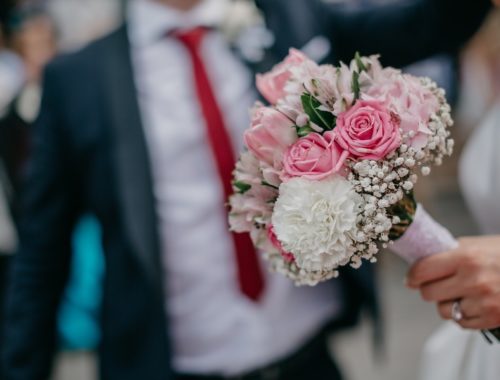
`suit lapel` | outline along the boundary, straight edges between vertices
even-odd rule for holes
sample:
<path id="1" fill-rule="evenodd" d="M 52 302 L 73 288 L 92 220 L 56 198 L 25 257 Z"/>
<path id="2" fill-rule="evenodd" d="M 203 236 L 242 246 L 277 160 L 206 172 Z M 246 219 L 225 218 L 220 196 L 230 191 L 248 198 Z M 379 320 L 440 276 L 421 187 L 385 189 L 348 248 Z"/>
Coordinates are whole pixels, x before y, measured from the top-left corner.
<path id="1" fill-rule="evenodd" d="M 104 77 L 106 96 L 109 102 L 109 111 L 113 145 L 113 158 L 117 175 L 118 189 L 126 235 L 131 245 L 131 249 L 136 255 L 150 278 L 156 283 L 161 280 L 161 267 L 159 263 L 159 240 L 157 228 L 157 218 L 155 210 L 155 201 L 153 193 L 150 162 L 138 104 L 130 54 L 130 49 L 126 27 L 123 26 L 111 36 L 105 49 L 103 49 Z"/>

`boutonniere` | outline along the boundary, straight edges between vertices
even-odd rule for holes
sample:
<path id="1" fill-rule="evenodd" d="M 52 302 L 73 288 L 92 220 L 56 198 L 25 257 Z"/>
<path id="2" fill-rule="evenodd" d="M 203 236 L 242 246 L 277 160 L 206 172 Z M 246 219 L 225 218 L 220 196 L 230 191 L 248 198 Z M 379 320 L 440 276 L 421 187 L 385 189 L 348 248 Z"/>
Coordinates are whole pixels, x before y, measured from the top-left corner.
<path id="1" fill-rule="evenodd" d="M 266 49 L 272 46 L 274 42 L 274 35 L 266 28 L 264 19 L 261 13 L 252 1 L 244 0 L 232 0 L 228 5 L 225 17 L 222 26 L 222 30 L 229 42 L 243 59 L 251 63 L 260 62 L 264 57 Z"/>

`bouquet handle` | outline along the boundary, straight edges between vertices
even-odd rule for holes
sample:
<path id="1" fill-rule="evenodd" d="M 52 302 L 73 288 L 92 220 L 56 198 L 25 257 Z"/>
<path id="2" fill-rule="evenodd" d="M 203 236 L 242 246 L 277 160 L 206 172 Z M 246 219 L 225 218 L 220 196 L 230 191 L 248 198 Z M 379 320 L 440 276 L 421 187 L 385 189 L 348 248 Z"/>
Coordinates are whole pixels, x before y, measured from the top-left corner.
<path id="1" fill-rule="evenodd" d="M 407 228 L 403 235 L 391 245 L 391 250 L 410 264 L 412 264 L 420 259 L 457 248 L 459 243 L 447 229 L 433 219 L 426 211 L 421 204 L 418 204 L 412 223 Z"/>

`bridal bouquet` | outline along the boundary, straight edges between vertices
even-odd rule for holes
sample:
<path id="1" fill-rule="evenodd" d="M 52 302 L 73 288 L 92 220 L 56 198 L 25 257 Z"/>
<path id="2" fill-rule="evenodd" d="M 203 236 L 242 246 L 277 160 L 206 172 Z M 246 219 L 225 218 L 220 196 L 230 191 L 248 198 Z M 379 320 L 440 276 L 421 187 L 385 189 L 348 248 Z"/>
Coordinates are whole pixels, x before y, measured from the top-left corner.
<path id="1" fill-rule="evenodd" d="M 453 123 L 443 90 L 429 79 L 411 76 L 393 68 L 382 68 L 377 56 L 365 57 L 356 56 L 349 65 L 318 65 L 297 50 L 291 50 L 289 56 L 270 72 L 257 77 L 257 86 L 262 95 L 270 104 L 257 103 L 251 111 L 252 122 L 245 134 L 246 151 L 242 154 L 234 172 L 234 194 L 230 199 L 230 227 L 237 232 L 249 232 L 255 245 L 263 252 L 272 269 L 287 276 L 299 285 L 314 285 L 337 276 L 339 267 L 347 265 L 358 268 L 364 260 L 375 261 L 380 245 L 385 246 L 402 235 L 414 216 L 416 207 L 412 192 L 419 174 L 429 175 L 431 165 L 440 165 L 443 157 L 452 154 L 453 143 L 448 129 Z"/>

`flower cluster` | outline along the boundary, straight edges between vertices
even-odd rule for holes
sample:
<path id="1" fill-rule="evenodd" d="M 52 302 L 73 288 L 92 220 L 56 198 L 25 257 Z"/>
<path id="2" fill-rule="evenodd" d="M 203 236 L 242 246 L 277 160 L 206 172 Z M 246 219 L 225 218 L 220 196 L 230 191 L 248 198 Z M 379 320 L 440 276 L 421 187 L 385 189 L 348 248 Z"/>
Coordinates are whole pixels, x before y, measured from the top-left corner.
<path id="1" fill-rule="evenodd" d="M 235 193 L 231 198 L 230 226 L 235 232 L 250 232 L 253 242 L 263 253 L 273 270 L 284 274 L 299 284 L 313 285 L 338 275 L 338 268 L 347 264 L 357 269 L 365 259 L 374 262 L 380 245 L 386 245 L 397 237 L 404 219 L 411 219 L 404 213 L 406 200 L 410 197 L 419 174 L 428 175 L 432 165 L 440 165 L 444 157 L 451 154 L 454 145 L 448 129 L 453 123 L 443 90 L 428 78 L 417 78 L 392 68 L 382 68 L 377 56 L 365 57 L 356 56 L 349 66 L 318 65 L 293 48 L 289 56 L 270 72 L 257 77 L 257 88 L 270 105 L 256 104 L 252 111 L 252 124 L 245 134 L 246 151 L 236 166 L 233 185 Z"/>

